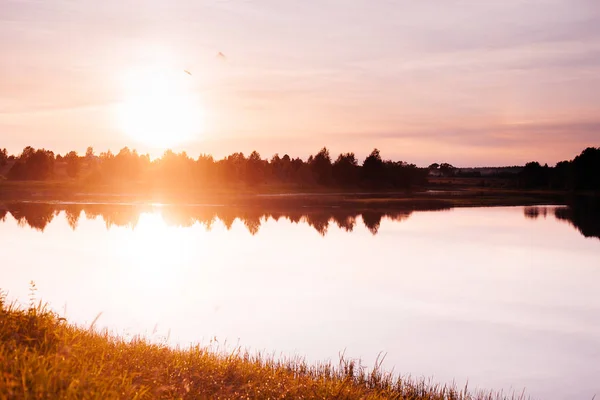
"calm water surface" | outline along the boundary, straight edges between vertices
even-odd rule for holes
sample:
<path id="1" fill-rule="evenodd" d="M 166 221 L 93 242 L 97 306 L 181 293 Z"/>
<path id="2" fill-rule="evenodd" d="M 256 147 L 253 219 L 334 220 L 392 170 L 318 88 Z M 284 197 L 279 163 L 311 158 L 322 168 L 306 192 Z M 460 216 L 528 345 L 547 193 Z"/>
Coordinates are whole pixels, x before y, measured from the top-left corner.
<path id="1" fill-rule="evenodd" d="M 0 204 L 1 284 L 10 297 L 27 305 L 30 280 L 36 281 L 38 296 L 75 323 L 88 324 L 101 312 L 97 325 L 122 335 L 143 334 L 155 340 L 167 340 L 170 344 L 209 343 L 212 339 L 280 356 L 303 355 L 310 361 L 337 359 L 340 350 L 371 365 L 380 352 L 388 354 L 383 365 L 399 374 L 430 378 L 443 383 L 468 381 L 471 388 L 525 391 L 535 399 L 590 399 L 600 392 L 600 241 L 594 220 L 563 208 L 547 207 L 468 208 L 426 212 L 364 213 L 332 209 L 280 212 L 202 207 Z"/>

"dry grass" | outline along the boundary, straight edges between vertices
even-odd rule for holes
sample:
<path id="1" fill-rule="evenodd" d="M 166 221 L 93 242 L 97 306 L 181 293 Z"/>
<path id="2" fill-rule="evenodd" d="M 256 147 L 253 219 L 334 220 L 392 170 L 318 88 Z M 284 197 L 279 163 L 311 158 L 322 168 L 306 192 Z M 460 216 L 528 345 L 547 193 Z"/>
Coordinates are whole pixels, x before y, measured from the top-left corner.
<path id="1" fill-rule="evenodd" d="M 39 303 L 24 309 L 6 303 L 4 297 L 0 297 L 0 399 L 150 399 L 154 398 L 175 399 L 415 399 L 501 399 L 506 397 L 495 394 L 469 394 L 467 390 L 427 384 L 424 382 L 398 378 L 377 368 L 370 370 L 361 367 L 360 363 L 342 358 L 338 366 L 328 364 L 308 365 L 301 360 L 287 360 L 277 361 L 272 358 L 240 351 L 226 354 L 197 346 L 183 350 L 149 343 L 139 338 L 127 341 L 118 337 L 69 324 Z"/>

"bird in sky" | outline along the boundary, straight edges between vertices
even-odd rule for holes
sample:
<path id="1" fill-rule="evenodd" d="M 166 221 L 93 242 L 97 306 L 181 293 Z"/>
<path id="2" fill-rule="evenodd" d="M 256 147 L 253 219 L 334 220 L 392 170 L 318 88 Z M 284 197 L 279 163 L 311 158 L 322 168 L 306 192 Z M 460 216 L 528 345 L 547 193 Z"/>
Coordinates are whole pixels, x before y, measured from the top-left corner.
<path id="1" fill-rule="evenodd" d="M 218 52 L 217 54 L 217 58 L 224 61 L 228 59 L 227 58 L 222 52 Z M 191 76 L 192 76 L 192 73 L 188 70 L 184 70 L 185 73 Z"/>

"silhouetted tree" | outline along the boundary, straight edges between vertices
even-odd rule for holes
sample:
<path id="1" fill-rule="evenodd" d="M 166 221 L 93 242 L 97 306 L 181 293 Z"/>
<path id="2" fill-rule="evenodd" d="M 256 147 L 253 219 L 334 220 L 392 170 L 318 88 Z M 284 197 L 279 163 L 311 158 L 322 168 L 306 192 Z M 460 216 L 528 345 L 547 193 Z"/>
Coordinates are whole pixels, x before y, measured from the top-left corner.
<path id="1" fill-rule="evenodd" d="M 223 160 L 219 161 L 218 164 L 221 170 L 221 175 L 225 180 L 225 182 L 236 183 L 243 182 L 245 178 L 246 174 L 246 160 L 244 154 L 240 152 L 232 154 Z"/>
<path id="2" fill-rule="evenodd" d="M 250 184 L 255 185 L 260 183 L 263 181 L 264 173 L 264 163 L 260 155 L 257 151 L 253 151 L 249 156 L 246 162 L 246 181 Z"/>
<path id="3" fill-rule="evenodd" d="M 363 179 L 367 185 L 374 187 L 380 187 L 385 180 L 384 173 L 385 170 L 383 161 L 380 155 L 380 151 L 375 148 L 365 160 L 364 160 L 362 168 L 363 175 Z"/>
<path id="4" fill-rule="evenodd" d="M 359 169 L 357 160 L 354 153 L 347 153 L 343 154 L 340 154 L 332 166 L 332 170 L 334 181 L 339 185 L 345 187 L 357 185 L 359 176 Z"/>
<path id="5" fill-rule="evenodd" d="M 4 149 L 0 149 L 0 167 L 2 167 L 6 165 L 8 161 L 8 153 L 6 148 L 2 148 Z"/>
<path id="6" fill-rule="evenodd" d="M 196 178 L 200 184 L 205 185 L 210 184 L 215 181 L 216 175 L 216 168 L 214 160 L 211 155 L 201 154 L 196 161 L 196 165 L 195 170 Z"/>
<path id="7" fill-rule="evenodd" d="M 54 153 L 43 149 L 36 150 L 32 147 L 28 146 L 23 151 L 14 164 L 8 174 L 8 178 L 14 180 L 43 180 L 47 179 L 53 175 L 54 165 Z"/>
<path id="8" fill-rule="evenodd" d="M 308 163 L 310 166 L 315 180 L 317 184 L 324 185 L 331 183 L 332 177 L 332 168 L 331 159 L 329 151 L 326 147 L 324 147 L 313 157 L 312 157 Z"/>
<path id="9" fill-rule="evenodd" d="M 456 171 L 456 167 L 448 163 L 443 163 L 439 165 L 439 170 L 442 175 L 446 177 L 449 177 L 454 176 Z"/>
<path id="10" fill-rule="evenodd" d="M 154 166 L 155 171 L 154 175 L 158 179 L 160 184 L 170 187 L 188 187 L 195 178 L 196 177 L 195 168 L 197 164 L 188 156 L 186 152 L 175 153 L 171 150 L 167 150 L 161 159 L 155 161 Z"/>
<path id="11" fill-rule="evenodd" d="M 72 151 L 65 155 L 63 159 L 66 163 L 66 172 L 69 177 L 74 178 L 78 176 L 81 169 L 81 163 L 79 157 L 75 151 Z"/>
<path id="12" fill-rule="evenodd" d="M 573 170 L 571 161 L 562 161 L 557 163 L 551 175 L 551 180 L 550 184 L 552 188 L 559 189 L 573 189 L 574 184 L 573 179 Z"/>
<path id="13" fill-rule="evenodd" d="M 526 188 L 537 188 L 544 187 L 548 185 L 548 181 L 549 173 L 547 165 L 543 167 L 537 162 L 530 162 L 525 165 L 524 169 L 520 172 L 519 177 L 519 186 Z"/>
<path id="14" fill-rule="evenodd" d="M 600 148 L 588 147 L 582 153 L 575 158 L 572 163 L 574 178 L 574 185 L 576 189 L 589 190 L 600 190 Z"/>
<path id="15" fill-rule="evenodd" d="M 141 178 L 144 171 L 147 171 L 150 164 L 150 160 L 148 155 L 140 156 L 135 150 L 131 150 L 127 147 L 123 147 L 116 156 L 109 151 L 100 155 L 100 163 L 103 178 L 108 180 L 131 181 L 135 181 Z"/>
<path id="16" fill-rule="evenodd" d="M 94 148 L 90 146 L 86 149 L 85 160 L 87 164 L 88 169 L 92 172 L 95 172 L 96 167 L 97 169 L 97 164 L 98 160 L 94 152 Z"/>
<path id="17" fill-rule="evenodd" d="M 416 185 L 421 185 L 427 182 L 428 169 L 422 168 L 424 169 L 417 168 L 415 164 L 410 164 L 400 161 L 395 162 L 388 160 L 384 162 L 385 172 L 384 176 L 387 180 L 387 185 L 396 188 L 408 189 Z"/>

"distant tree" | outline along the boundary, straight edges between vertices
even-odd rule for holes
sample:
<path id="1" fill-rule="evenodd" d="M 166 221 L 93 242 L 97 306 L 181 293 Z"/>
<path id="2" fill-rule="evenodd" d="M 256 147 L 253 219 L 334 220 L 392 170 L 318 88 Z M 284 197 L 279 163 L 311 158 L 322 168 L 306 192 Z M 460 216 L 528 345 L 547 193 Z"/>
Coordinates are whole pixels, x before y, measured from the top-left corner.
<path id="1" fill-rule="evenodd" d="M 188 156 L 186 152 L 176 153 L 171 150 L 166 150 L 161 159 L 155 161 L 155 176 L 161 185 L 172 187 L 189 187 L 196 177 L 196 170 L 197 165 L 195 161 Z M 144 167 L 149 162 L 144 157 L 136 156 L 133 152 L 133 157 L 129 162 L 134 163 L 135 173 L 138 177 L 143 173 Z"/>
<path id="2" fill-rule="evenodd" d="M 75 151 L 71 151 L 63 158 L 66 163 L 66 172 L 69 177 L 74 178 L 78 176 L 81 168 L 81 164 L 80 159 L 78 155 Z"/>
<path id="3" fill-rule="evenodd" d="M 31 146 L 28 146 L 24 148 L 20 156 L 18 157 L 22 160 L 25 161 L 29 159 L 36 153 L 36 149 Z"/>
<path id="4" fill-rule="evenodd" d="M 115 181 L 136 181 L 140 179 L 144 173 L 149 171 L 150 163 L 149 157 L 145 156 L 141 156 L 134 150 L 130 150 L 127 146 L 120 150 L 118 154 L 114 155 L 110 150 L 100 154 L 98 170 L 93 173 L 102 177 L 102 181 L 108 180 Z"/>
<path id="5" fill-rule="evenodd" d="M 574 185 L 576 189 L 585 190 L 600 190 L 600 148 L 588 147 L 582 153 L 575 158 L 572 163 L 574 179 Z"/>
<path id="6" fill-rule="evenodd" d="M 117 157 L 120 157 L 125 158 L 130 157 L 132 153 L 130 149 L 126 146 L 122 148 L 117 155 Z M 170 149 L 165 152 L 166 153 L 171 154 L 173 153 Z"/>
<path id="7" fill-rule="evenodd" d="M 307 186 L 312 186 L 316 183 L 315 179 L 314 172 L 309 163 L 304 163 L 301 159 L 297 158 L 292 161 L 293 174 L 293 178 L 294 182 L 298 184 L 302 187 Z M 312 161 L 312 158 L 308 158 Z"/>
<path id="8" fill-rule="evenodd" d="M 287 182 L 291 180 L 296 170 L 296 167 L 288 154 L 285 154 L 281 159 L 279 164 L 280 172 L 274 175 L 279 175 L 282 181 Z"/>
<path id="9" fill-rule="evenodd" d="M 436 163 L 431 163 L 433 164 L 429 165 L 428 169 L 431 170 L 436 170 L 440 168 L 440 164 Z"/>
<path id="10" fill-rule="evenodd" d="M 449 177 L 454 176 L 457 169 L 457 168 L 452 165 L 448 163 L 443 163 L 439 165 L 439 170 L 443 176 Z"/>
<path id="11" fill-rule="evenodd" d="M 86 149 L 85 159 L 86 158 L 88 160 L 95 158 L 94 150 L 91 146 Z"/>
<path id="12" fill-rule="evenodd" d="M 416 165 L 407 163 L 402 161 L 395 161 L 388 160 L 384 161 L 385 171 L 384 178 L 386 179 L 386 183 L 389 187 L 396 188 L 408 189 L 414 186 L 422 185 L 426 182 L 429 170 L 425 168 L 417 168 Z"/>
<path id="13" fill-rule="evenodd" d="M 266 165 L 266 170 L 265 175 L 267 180 L 283 181 L 285 176 L 284 173 L 283 161 L 282 160 L 278 153 L 277 153 L 272 156 L 270 161 Z"/>
<path id="14" fill-rule="evenodd" d="M 549 169 L 546 164 L 543 168 L 539 162 L 536 161 L 527 163 L 523 169 L 519 174 L 519 186 L 523 188 L 539 188 L 544 187 L 549 185 Z"/>
<path id="15" fill-rule="evenodd" d="M 385 170 L 383 161 L 380 155 L 380 151 L 376 148 L 366 158 L 363 163 L 362 169 L 363 175 L 363 180 L 365 180 L 366 184 L 370 186 L 381 186 L 385 182 L 384 173 Z"/>
<path id="16" fill-rule="evenodd" d="M 550 186 L 555 189 L 573 189 L 574 185 L 573 178 L 573 166 L 571 161 L 562 161 L 557 163 L 551 172 L 550 177 Z"/>
<path id="17" fill-rule="evenodd" d="M 344 154 L 340 154 L 333 164 L 332 169 L 334 181 L 341 186 L 352 186 L 358 184 L 359 171 L 358 162 L 354 153 L 346 153 Z"/>
<path id="18" fill-rule="evenodd" d="M 114 155 L 110 149 L 108 151 L 104 152 L 101 153 L 99 157 L 100 157 L 101 161 L 106 161 L 111 159 L 114 158 Z"/>
<path id="19" fill-rule="evenodd" d="M 201 184 L 206 185 L 214 181 L 215 175 L 215 163 L 213 157 L 210 155 L 205 154 L 201 154 L 196 161 L 196 177 Z"/>
<path id="20" fill-rule="evenodd" d="M 42 149 L 37 150 L 30 146 L 28 146 L 23 151 L 10 170 L 7 177 L 12 180 L 45 180 L 51 177 L 53 173 L 55 157 L 53 152 Z"/>
<path id="21" fill-rule="evenodd" d="M 330 183 L 332 179 L 332 165 L 329 150 L 324 146 L 314 157 L 310 158 L 309 164 L 315 180 L 319 185 L 325 185 Z"/>
<path id="22" fill-rule="evenodd" d="M 7 164 L 9 155 L 8 157 L 7 149 L 5 148 L 1 149 L 0 150 L 0 166 L 4 166 Z"/>
<path id="23" fill-rule="evenodd" d="M 264 171 L 264 164 L 259 153 L 257 151 L 253 151 L 249 156 L 246 162 L 246 181 L 251 184 L 255 185 L 260 183 L 263 179 Z"/>

